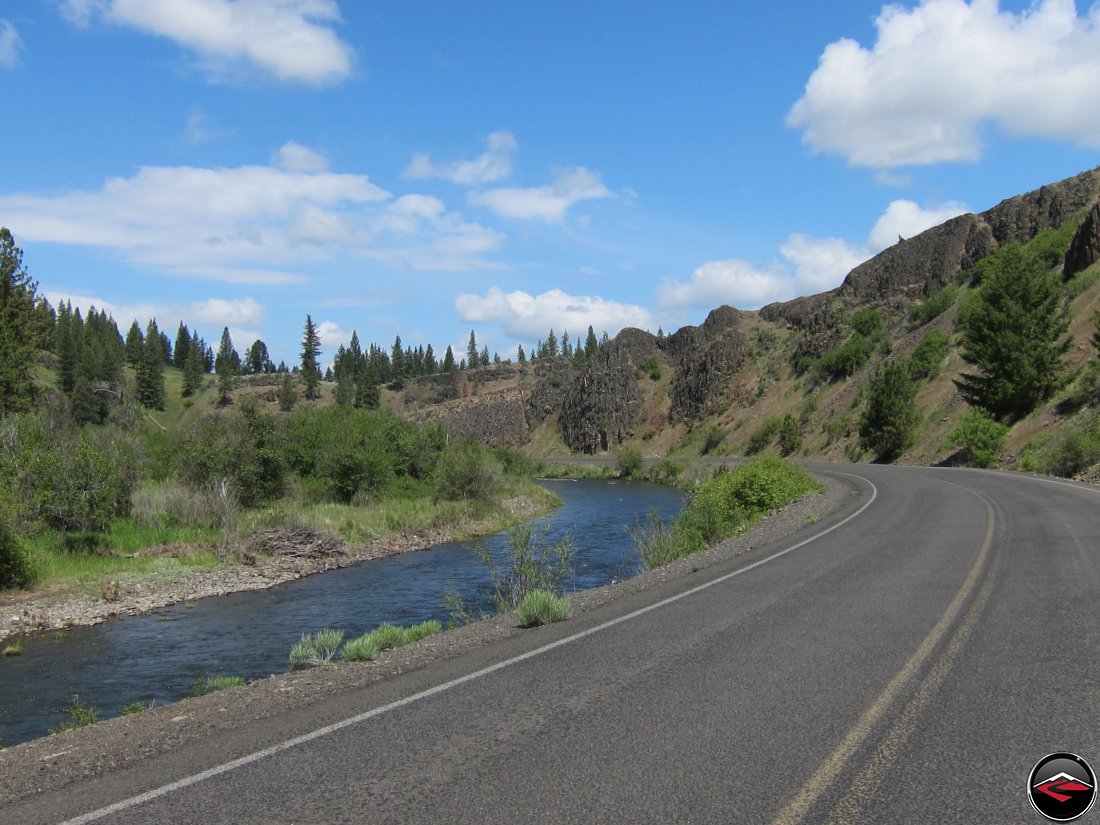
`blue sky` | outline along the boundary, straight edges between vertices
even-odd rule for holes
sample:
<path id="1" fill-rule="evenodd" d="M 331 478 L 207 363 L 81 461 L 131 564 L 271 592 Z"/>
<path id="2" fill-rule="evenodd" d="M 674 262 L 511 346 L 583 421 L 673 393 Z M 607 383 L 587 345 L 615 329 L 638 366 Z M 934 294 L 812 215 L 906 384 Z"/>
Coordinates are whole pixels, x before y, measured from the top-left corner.
<path id="1" fill-rule="evenodd" d="M 678 329 L 724 302 L 744 309 L 837 286 L 851 267 L 902 236 L 1100 164 L 1100 7 L 1058 0 L 1034 3 L 946 0 L 888 5 L 857 0 L 753 4 L 722 2 L 378 2 L 338 0 L 6 0 L 0 7 L 0 71 L 5 115 L 0 137 L 0 224 L 10 227 L 43 294 L 109 309 L 122 328 L 152 316 L 171 334 L 182 319 L 213 343 L 227 324 L 240 351 L 261 337 L 277 360 L 296 361 L 306 313 L 320 325 L 328 356 L 357 329 L 361 340 L 464 350 L 469 332 L 506 358 L 554 330 Z"/>

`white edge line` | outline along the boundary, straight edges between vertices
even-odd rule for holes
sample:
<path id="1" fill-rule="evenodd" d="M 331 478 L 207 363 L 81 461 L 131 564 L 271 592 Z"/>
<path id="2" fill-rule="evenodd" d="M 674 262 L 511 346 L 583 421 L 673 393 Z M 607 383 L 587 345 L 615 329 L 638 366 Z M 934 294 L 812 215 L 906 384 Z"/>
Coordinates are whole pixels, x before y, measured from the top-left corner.
<path id="1" fill-rule="evenodd" d="M 777 559 L 830 533 L 861 515 L 877 499 L 878 489 L 871 480 L 839 471 L 827 471 L 834 474 L 856 478 L 870 486 L 872 495 L 858 510 L 826 529 L 754 563 L 680 593 L 572 635 L 433 687 L 301 735 L 101 808 L 64 821 L 59 825 L 85 825 L 215 777 L 258 762 L 282 752 L 438 694 L 623 623 L 708 589 Z"/>

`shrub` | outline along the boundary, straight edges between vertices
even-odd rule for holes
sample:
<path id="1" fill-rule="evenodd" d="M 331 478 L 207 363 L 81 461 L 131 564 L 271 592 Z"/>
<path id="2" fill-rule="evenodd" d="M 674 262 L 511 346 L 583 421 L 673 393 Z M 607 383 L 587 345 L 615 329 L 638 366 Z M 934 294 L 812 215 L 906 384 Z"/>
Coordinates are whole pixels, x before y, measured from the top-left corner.
<path id="1" fill-rule="evenodd" d="M 949 337 L 943 332 L 939 330 L 931 330 L 924 335 L 907 360 L 907 364 L 910 377 L 915 381 L 930 379 L 934 377 L 939 373 L 942 362 L 947 355 L 949 347 Z"/>
<path id="2" fill-rule="evenodd" d="M 379 651 L 385 650 L 398 647 L 405 643 L 405 632 L 403 628 L 388 623 L 384 623 L 373 630 L 369 634 L 373 639 Z"/>
<path id="3" fill-rule="evenodd" d="M 435 484 L 436 496 L 441 499 L 454 500 L 471 500 L 480 501 L 488 498 L 498 476 L 498 468 L 487 448 L 472 440 L 461 440 L 448 447 L 440 457 L 435 469 Z"/>
<path id="4" fill-rule="evenodd" d="M 666 458 L 654 464 L 649 470 L 646 477 L 651 481 L 662 484 L 675 484 L 682 474 L 684 469 L 683 465 L 671 459 Z"/>
<path id="5" fill-rule="evenodd" d="M 312 635 L 303 634 L 299 641 L 293 646 L 289 658 L 289 670 L 295 670 L 324 665 L 334 657 L 343 639 L 344 631 L 335 629 L 323 629 Z"/>
<path id="6" fill-rule="evenodd" d="M 638 525 L 630 531 L 637 548 L 640 560 L 645 568 L 653 569 L 667 564 L 694 551 L 685 540 L 683 531 L 677 531 L 673 524 L 664 522 L 654 508 L 648 512 L 648 527 Z"/>
<path id="7" fill-rule="evenodd" d="M 84 704 L 80 701 L 79 697 L 74 695 L 66 709 L 68 719 L 50 730 L 50 733 L 59 733 L 92 724 L 97 721 L 98 713 L 95 708 Z"/>
<path id="8" fill-rule="evenodd" d="M 1020 463 L 1021 469 L 1063 477 L 1072 477 L 1100 462 L 1100 414 L 1093 413 L 1073 424 L 1030 443 L 1021 452 Z"/>
<path id="9" fill-rule="evenodd" d="M 0 652 L 0 656 L 9 657 L 17 656 L 21 655 L 23 651 L 22 644 L 18 641 L 7 643 Z"/>
<path id="10" fill-rule="evenodd" d="M 642 469 L 643 463 L 643 459 L 639 450 L 630 446 L 623 446 L 619 451 L 617 456 L 616 463 L 617 469 L 620 477 L 628 478 L 635 475 Z"/>
<path id="11" fill-rule="evenodd" d="M 404 644 L 411 644 L 440 632 L 442 628 L 440 623 L 435 620 L 428 620 L 409 627 L 405 629 L 405 635 Z"/>
<path id="12" fill-rule="evenodd" d="M 641 369 L 648 374 L 651 379 L 655 381 L 661 377 L 661 367 L 659 359 L 656 355 L 652 355 L 641 364 Z"/>
<path id="13" fill-rule="evenodd" d="M 475 552 L 486 568 L 492 583 L 492 598 L 498 611 L 502 612 L 516 607 L 530 591 L 540 589 L 559 593 L 564 581 L 573 575 L 573 561 L 576 553 L 568 536 L 553 545 L 547 545 L 542 535 L 536 535 L 531 524 L 522 524 L 509 529 L 507 536 L 506 554 L 509 558 L 510 566 L 506 572 L 499 571 L 487 546 L 481 544 L 475 548 Z"/>
<path id="14" fill-rule="evenodd" d="M 965 463 L 969 466 L 981 468 L 991 468 L 996 462 L 1009 430 L 1006 426 L 993 420 L 980 410 L 969 410 L 952 430 L 949 437 L 952 444 L 963 449 Z"/>
<path id="15" fill-rule="evenodd" d="M 935 319 L 953 305 L 958 295 L 958 288 L 952 285 L 946 285 L 930 294 L 920 303 L 915 305 L 910 309 L 909 317 L 915 326 L 921 326 Z"/>
<path id="16" fill-rule="evenodd" d="M 703 432 L 703 438 L 700 450 L 700 455 L 707 455 L 718 447 L 722 443 L 726 436 L 726 431 L 714 425 L 710 425 Z"/>
<path id="17" fill-rule="evenodd" d="M 861 448 L 874 452 L 880 461 L 892 461 L 912 445 L 915 439 L 919 413 L 915 403 L 916 387 L 910 378 L 907 365 L 895 362 L 887 362 L 878 368 L 871 380 L 868 404 L 861 419 L 859 431 Z"/>
<path id="18" fill-rule="evenodd" d="M 781 421 L 778 434 L 778 441 L 780 454 L 785 457 L 789 456 L 801 449 L 802 441 L 799 425 L 794 416 L 788 413 L 784 415 Z"/>
<path id="19" fill-rule="evenodd" d="M 246 680 L 243 677 L 234 675 L 217 675 L 213 676 L 208 676 L 198 680 L 194 684 L 192 690 L 192 696 L 198 697 L 221 690 L 244 685 Z"/>
<path id="20" fill-rule="evenodd" d="M 855 312 L 851 322 L 856 333 L 866 338 L 874 340 L 880 336 L 884 325 L 883 318 L 879 311 L 870 307 L 865 307 Z"/>
<path id="21" fill-rule="evenodd" d="M 517 618 L 520 627 L 533 627 L 565 620 L 569 617 L 571 606 L 567 600 L 549 591 L 543 590 L 535 590 L 528 593 L 516 608 Z"/>
<path id="22" fill-rule="evenodd" d="M 769 447 L 782 428 L 783 420 L 780 416 L 773 416 L 765 419 L 751 435 L 745 449 L 745 454 L 749 456 L 757 454 Z"/>
<path id="23" fill-rule="evenodd" d="M 380 651 L 370 632 L 346 643 L 339 654 L 344 661 L 370 661 L 377 657 Z"/>
<path id="24" fill-rule="evenodd" d="M 834 381 L 852 376 L 861 369 L 873 353 L 874 345 L 872 341 L 856 332 L 845 344 L 826 351 L 817 360 L 814 366 L 815 373 L 820 378 L 827 378 Z"/>
<path id="25" fill-rule="evenodd" d="M 0 506 L 0 589 L 21 588 L 29 586 L 34 579 L 27 550 L 20 537 L 16 535 L 15 530 L 4 512 L 4 508 Z"/>
<path id="26" fill-rule="evenodd" d="M 264 503 L 279 495 L 284 487 L 286 468 L 284 456 L 284 434 L 272 415 L 262 412 L 242 398 L 240 409 L 204 414 L 181 436 L 177 445 L 180 475 L 191 486 L 198 489 L 208 488 L 223 480 L 228 481 L 235 500 L 248 507 Z"/>
<path id="27" fill-rule="evenodd" d="M 143 712 L 152 708 L 155 700 L 151 698 L 150 699 L 137 701 L 125 705 L 121 710 L 121 715 L 132 715 Z"/>

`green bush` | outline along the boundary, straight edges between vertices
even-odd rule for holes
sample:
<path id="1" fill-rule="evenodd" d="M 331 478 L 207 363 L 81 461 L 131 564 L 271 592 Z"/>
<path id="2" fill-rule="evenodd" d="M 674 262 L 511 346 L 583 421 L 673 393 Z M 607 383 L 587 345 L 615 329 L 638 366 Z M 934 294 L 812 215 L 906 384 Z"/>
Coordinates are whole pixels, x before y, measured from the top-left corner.
<path id="1" fill-rule="evenodd" d="M 643 463 L 643 458 L 639 450 L 630 446 L 622 446 L 618 452 L 616 463 L 617 469 L 620 477 L 628 478 L 637 474 L 642 469 Z"/>
<path id="2" fill-rule="evenodd" d="M 956 286 L 947 285 L 930 294 L 920 303 L 915 305 L 910 309 L 909 317 L 915 326 L 921 326 L 933 320 L 952 306 L 957 298 L 959 290 Z"/>
<path id="3" fill-rule="evenodd" d="M 369 632 L 346 643 L 339 654 L 344 661 L 370 661 L 377 657 L 380 651 L 375 640 Z"/>
<path id="4" fill-rule="evenodd" d="M 969 467 L 988 468 L 994 466 L 1009 431 L 1008 427 L 991 419 L 980 410 L 969 410 L 952 430 L 949 436 L 951 443 L 964 451 L 964 461 Z"/>
<path id="5" fill-rule="evenodd" d="M 443 452 L 435 468 L 435 489 L 437 498 L 449 500 L 471 500 L 480 501 L 488 499 L 499 475 L 499 468 L 488 449 L 473 440 L 462 440 L 454 443 Z"/>
<path id="6" fill-rule="evenodd" d="M 541 534 L 537 536 L 531 523 L 517 525 L 509 530 L 506 550 L 510 565 L 504 573 L 498 569 L 487 546 L 479 545 L 473 549 L 485 567 L 492 583 L 491 596 L 498 611 L 503 612 L 515 608 L 529 592 L 540 589 L 560 593 L 564 581 L 573 575 L 573 562 L 576 554 L 571 541 L 568 537 L 553 545 L 548 545 Z"/>
<path id="7" fill-rule="evenodd" d="M 764 420 L 751 435 L 745 449 L 745 454 L 751 456 L 761 452 L 770 446 L 783 427 L 783 418 L 778 416 L 771 416 Z"/>
<path id="8" fill-rule="evenodd" d="M 533 627 L 565 620 L 570 616 L 570 603 L 565 599 L 549 591 L 543 590 L 533 590 L 526 595 L 516 608 L 518 624 L 523 627 Z"/>
<path id="9" fill-rule="evenodd" d="M 1021 469 L 1068 478 L 1073 477 L 1100 462 L 1100 413 L 1094 412 L 1085 417 L 1080 417 L 1077 422 L 1027 444 L 1021 452 L 1019 462 Z"/>
<path id="10" fill-rule="evenodd" d="M 646 475 L 649 480 L 661 484 L 675 484 L 683 473 L 684 466 L 678 462 L 668 458 L 666 458 L 652 465 Z"/>
<path id="11" fill-rule="evenodd" d="M 655 509 L 648 511 L 648 526 L 638 525 L 630 531 L 637 548 L 641 562 L 646 569 L 653 569 L 667 564 L 698 549 L 691 547 L 685 537 L 684 531 L 676 529 L 674 525 L 663 521 Z"/>
<path id="12" fill-rule="evenodd" d="M 405 632 L 403 628 L 388 623 L 384 623 L 373 630 L 369 634 L 373 639 L 377 648 L 381 651 L 398 647 L 405 643 Z"/>
<path id="13" fill-rule="evenodd" d="M 438 621 L 429 620 L 407 628 L 384 624 L 365 634 L 346 643 L 341 651 L 341 658 L 346 661 L 366 661 L 374 659 L 383 650 L 404 646 L 440 632 L 441 626 Z"/>
<path id="14" fill-rule="evenodd" d="M 204 414 L 178 439 L 179 472 L 184 481 L 196 489 L 207 489 L 223 480 L 227 481 L 235 500 L 247 507 L 266 503 L 282 493 L 285 481 L 284 433 L 273 416 L 257 409 L 246 395 L 237 409 Z"/>
<path id="15" fill-rule="evenodd" d="M 907 364 L 910 376 L 914 381 L 924 380 L 934 378 L 939 372 L 943 361 L 946 357 L 949 349 L 949 336 L 940 330 L 931 330 L 924 335 L 907 360 Z"/>
<path id="16" fill-rule="evenodd" d="M 15 531 L 2 506 L 0 506 L 0 589 L 21 588 L 28 587 L 34 580 L 27 548 Z"/>
<path id="17" fill-rule="evenodd" d="M 641 368 L 654 381 L 658 380 L 661 376 L 661 367 L 660 362 L 657 356 L 653 355 L 648 358 L 642 363 Z"/>
<path id="18" fill-rule="evenodd" d="M 910 378 L 907 364 L 895 362 L 886 362 L 877 369 L 871 380 L 868 403 L 861 420 L 859 430 L 861 448 L 874 452 L 879 461 L 893 461 L 915 442 L 919 413 L 915 403 L 916 386 Z"/>
<path id="19" fill-rule="evenodd" d="M 875 340 L 881 335 L 884 324 L 883 317 L 879 311 L 870 307 L 866 307 L 854 312 L 851 322 L 856 333 L 868 339 Z"/>
<path id="20" fill-rule="evenodd" d="M 700 450 L 700 455 L 707 455 L 721 445 L 727 434 L 726 430 L 722 429 L 715 425 L 709 425 L 703 432 L 702 444 Z"/>
<path id="21" fill-rule="evenodd" d="M 826 351 L 817 360 L 814 365 L 815 375 L 819 378 L 826 378 L 833 381 L 852 376 L 862 368 L 870 358 L 874 349 L 874 342 L 860 334 L 856 333 L 844 344 Z"/>
<path id="22" fill-rule="evenodd" d="M 60 733 L 95 723 L 98 717 L 98 713 L 95 708 L 84 704 L 80 701 L 79 697 L 74 695 L 66 709 L 68 719 L 49 731 L 53 734 Z"/>
<path id="23" fill-rule="evenodd" d="M 778 433 L 778 442 L 780 454 L 785 457 L 792 455 L 802 448 L 802 439 L 798 423 L 794 416 L 788 413 L 783 416 Z"/>

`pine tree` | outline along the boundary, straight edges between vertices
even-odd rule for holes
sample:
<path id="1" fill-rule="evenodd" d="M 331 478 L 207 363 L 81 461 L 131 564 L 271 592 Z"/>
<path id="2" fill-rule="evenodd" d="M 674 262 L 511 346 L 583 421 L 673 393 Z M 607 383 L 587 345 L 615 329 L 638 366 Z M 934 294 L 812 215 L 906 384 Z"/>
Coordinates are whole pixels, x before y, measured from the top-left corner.
<path id="1" fill-rule="evenodd" d="M 164 354 L 162 340 L 155 319 L 151 319 L 147 325 L 144 339 L 143 356 L 137 367 L 137 397 L 140 404 L 149 409 L 164 409 L 165 401 L 165 389 L 163 372 L 164 362 Z"/>
<path id="2" fill-rule="evenodd" d="M 522 345 L 518 345 L 517 360 L 519 364 L 526 364 L 526 356 Z"/>
<path id="3" fill-rule="evenodd" d="M 13 237 L 7 228 L 0 227 L 0 414 L 30 409 L 35 397 L 32 368 L 32 357 L 37 346 L 47 342 L 38 340 L 39 326 L 35 318 L 35 294 L 37 287 L 22 267 L 22 251 L 15 246 Z"/>
<path id="4" fill-rule="evenodd" d="M 145 338 L 136 319 L 132 323 L 125 340 L 125 357 L 128 364 L 137 370 L 144 356 L 145 348 Z"/>
<path id="5" fill-rule="evenodd" d="M 424 354 L 424 372 L 429 375 L 433 374 L 437 371 L 438 366 L 431 343 L 429 343 Z"/>
<path id="6" fill-rule="evenodd" d="M 375 369 L 369 362 L 364 360 L 356 378 L 354 406 L 358 408 L 377 408 L 380 404 L 379 380 Z"/>
<path id="7" fill-rule="evenodd" d="M 319 335 L 312 321 L 311 316 L 307 314 L 301 354 L 301 374 L 305 387 L 305 398 L 311 400 L 319 398 L 320 371 L 318 361 L 321 352 Z"/>
<path id="8" fill-rule="evenodd" d="M 963 331 L 963 359 L 979 368 L 979 373 L 962 375 L 955 381 L 963 397 L 973 406 L 986 410 L 995 417 L 1016 419 L 1025 415 L 1053 394 L 1059 385 L 1065 366 L 1062 357 L 1072 341 L 1063 337 L 1069 325 L 1068 315 L 1063 307 L 1062 292 L 1057 281 L 1017 247 L 1009 247 L 999 253 L 998 266 L 984 278 L 976 304 L 960 320 Z"/>
<path id="9" fill-rule="evenodd" d="M 584 349 L 586 357 L 590 357 L 595 354 L 595 353 L 599 347 L 599 343 L 591 325 L 589 325 L 585 342 Z"/>
<path id="10" fill-rule="evenodd" d="M 472 366 L 477 366 L 479 359 L 479 353 L 474 330 L 471 329 L 468 341 L 466 362 Z"/>
<path id="11" fill-rule="evenodd" d="M 481 366 L 488 366 L 490 363 L 490 358 L 487 346 L 486 344 L 482 349 L 481 353 L 478 360 L 478 364 Z"/>
<path id="12" fill-rule="evenodd" d="M 547 340 L 545 344 L 545 355 L 540 351 L 540 357 L 556 358 L 558 354 L 558 340 L 552 327 L 549 332 Z"/>
<path id="13" fill-rule="evenodd" d="M 63 392 L 70 395 L 73 391 L 75 386 L 80 343 L 74 330 L 74 319 L 71 308 L 71 303 L 60 302 L 55 338 L 56 342 L 55 348 L 58 358 L 58 381 Z"/>
<path id="14" fill-rule="evenodd" d="M 178 327 L 177 334 L 173 350 L 172 364 L 175 368 L 183 370 L 190 353 L 191 335 L 186 325 L 181 321 Z"/>
<path id="15" fill-rule="evenodd" d="M 218 403 L 222 405 L 230 403 L 232 390 L 234 386 L 236 371 L 234 367 L 234 357 L 235 353 L 228 327 L 224 327 L 215 361 L 215 372 L 217 376 L 218 398 Z"/>
<path id="16" fill-rule="evenodd" d="M 278 385 L 277 394 L 279 409 L 284 412 L 291 412 L 297 401 L 298 395 L 294 377 L 285 369 L 285 364 L 280 364 L 282 376 Z"/>
<path id="17" fill-rule="evenodd" d="M 879 367 L 870 380 L 870 390 L 867 407 L 863 414 L 859 428 L 860 443 L 863 448 L 873 451 L 880 461 L 893 461 L 913 444 L 919 419 L 919 413 L 915 401 L 917 386 L 910 377 L 908 366 L 904 363 L 890 360 Z"/>
<path id="18" fill-rule="evenodd" d="M 406 376 L 406 363 L 404 350 L 402 348 L 400 335 L 397 335 L 391 350 L 391 360 L 390 358 L 392 379 L 398 382 Z"/>
<path id="19" fill-rule="evenodd" d="M 188 343 L 186 350 L 186 356 L 183 369 L 182 397 L 187 398 L 198 392 L 202 385 L 205 363 L 203 347 L 196 331 Z"/>
<path id="20" fill-rule="evenodd" d="M 273 371 L 267 345 L 261 340 L 257 338 L 252 344 L 248 351 L 247 360 L 248 369 L 253 374 L 267 373 Z"/>
<path id="21" fill-rule="evenodd" d="M 453 352 L 451 346 L 448 345 L 442 365 L 442 371 L 446 373 L 455 370 L 455 362 Z"/>
<path id="22" fill-rule="evenodd" d="M 562 334 L 560 348 L 560 354 L 566 358 L 571 358 L 573 351 L 567 327 L 565 328 Z"/>

